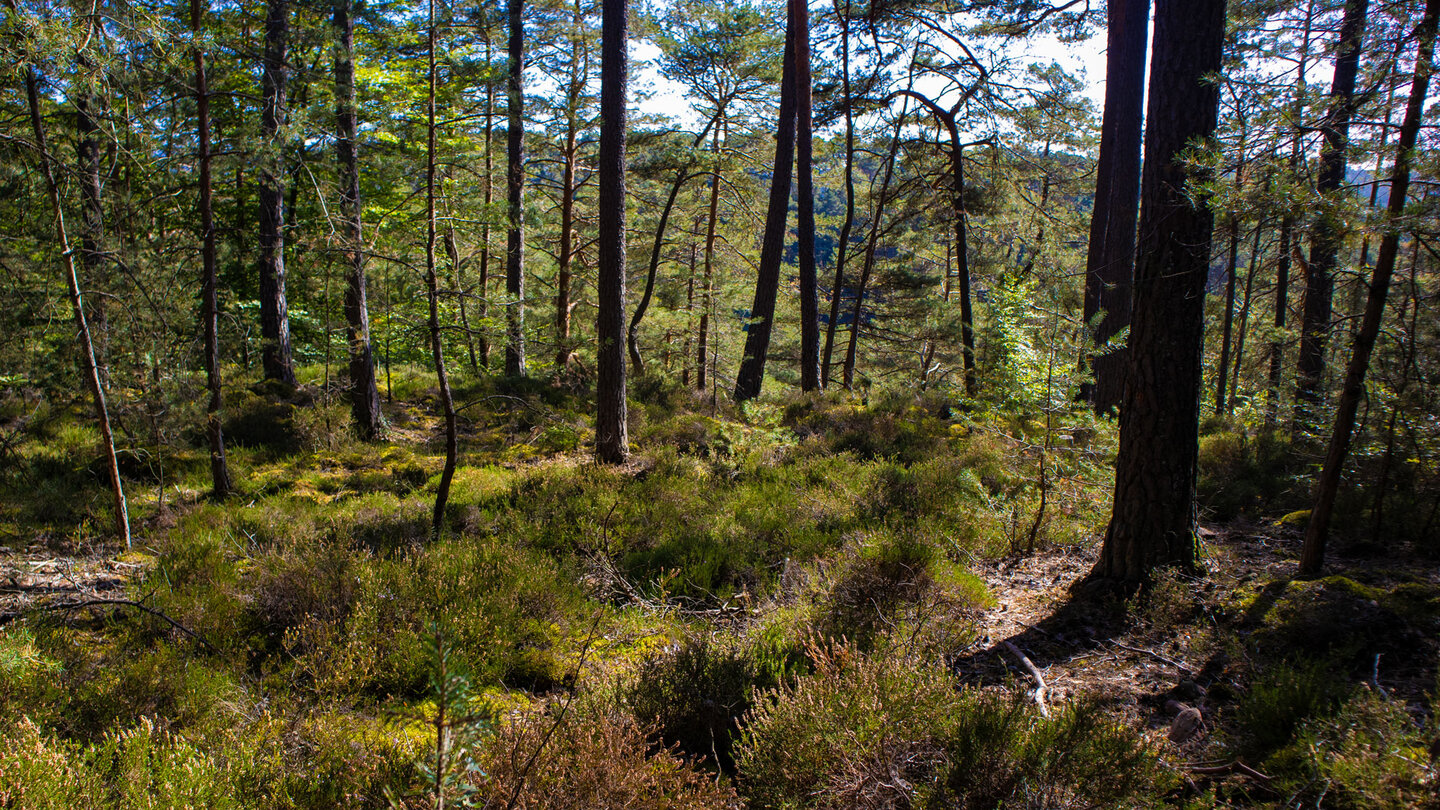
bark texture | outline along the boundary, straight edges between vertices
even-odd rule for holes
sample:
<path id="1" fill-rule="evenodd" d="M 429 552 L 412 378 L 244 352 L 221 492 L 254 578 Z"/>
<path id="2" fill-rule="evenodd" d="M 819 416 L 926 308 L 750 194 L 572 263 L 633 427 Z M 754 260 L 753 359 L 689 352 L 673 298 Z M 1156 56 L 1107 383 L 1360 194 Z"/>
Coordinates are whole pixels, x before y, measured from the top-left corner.
<path id="1" fill-rule="evenodd" d="M 1088 250 L 1083 313 L 1087 323 L 1094 325 L 1095 347 L 1103 347 L 1130 323 L 1131 299 L 1130 285 L 1134 271 L 1136 219 L 1139 203 L 1141 136 L 1149 0 L 1110 0 L 1108 12 L 1106 84 L 1094 204 Z M 1103 413 L 1119 405 L 1123 390 L 1126 358 L 1123 346 L 1093 356 L 1091 366 L 1095 381 L 1084 393 L 1097 411 Z"/>
<path id="2" fill-rule="evenodd" d="M 350 0 L 336 0 L 334 23 L 337 35 L 335 64 L 337 111 L 337 156 L 340 169 L 341 191 L 341 214 L 346 230 L 346 285 L 344 308 L 347 323 L 351 408 L 357 433 L 366 440 L 378 438 L 384 430 L 368 316 L 367 288 L 356 138 L 357 129 L 353 57 L 353 18 Z"/>
<path id="3" fill-rule="evenodd" d="M 598 226 L 599 230 L 597 340 L 596 460 L 601 463 L 623 463 L 628 456 L 625 330 L 626 246 L 625 223 L 626 114 L 628 10 L 626 0 L 602 0 L 601 127 L 598 161 Z"/>
<path id="4" fill-rule="evenodd" d="M 1195 491 L 1205 295 L 1213 215 L 1190 196 L 1192 180 L 1181 155 L 1190 145 L 1213 134 L 1217 120 L 1218 90 L 1206 77 L 1220 70 L 1225 24 L 1225 0 L 1157 0 L 1142 192 L 1127 379 L 1120 412 L 1120 434 L 1113 513 L 1093 577 L 1142 585 L 1158 567 L 1174 566 L 1187 571 L 1197 568 L 1197 515 Z"/>
<path id="5" fill-rule="evenodd" d="M 261 126 L 264 149 L 259 172 L 259 285 L 263 372 L 266 379 L 278 380 L 293 387 L 296 383 L 292 355 L 292 344 L 289 326 L 284 255 L 285 216 L 283 170 L 281 163 L 282 146 L 279 135 L 285 117 L 286 103 L 289 4 L 288 0 L 270 0 L 267 7 L 262 79 L 262 117 Z"/>

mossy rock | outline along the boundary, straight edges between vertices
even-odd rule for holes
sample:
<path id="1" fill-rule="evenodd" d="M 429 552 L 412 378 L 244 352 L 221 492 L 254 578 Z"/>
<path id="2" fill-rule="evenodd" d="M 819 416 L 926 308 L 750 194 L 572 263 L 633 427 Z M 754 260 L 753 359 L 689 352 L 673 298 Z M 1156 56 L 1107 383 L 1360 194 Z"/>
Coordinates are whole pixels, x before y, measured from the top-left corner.
<path id="1" fill-rule="evenodd" d="M 1370 665 L 1375 654 L 1384 654 L 1392 660 L 1408 660 L 1417 655 L 1429 655 L 1440 619 L 1440 588 L 1418 583 L 1395 585 L 1361 583 L 1357 579 L 1338 575 L 1308 582 L 1278 583 L 1273 605 L 1258 616 L 1259 625 L 1251 639 L 1260 650 L 1285 656 L 1328 656 L 1357 667 Z"/>

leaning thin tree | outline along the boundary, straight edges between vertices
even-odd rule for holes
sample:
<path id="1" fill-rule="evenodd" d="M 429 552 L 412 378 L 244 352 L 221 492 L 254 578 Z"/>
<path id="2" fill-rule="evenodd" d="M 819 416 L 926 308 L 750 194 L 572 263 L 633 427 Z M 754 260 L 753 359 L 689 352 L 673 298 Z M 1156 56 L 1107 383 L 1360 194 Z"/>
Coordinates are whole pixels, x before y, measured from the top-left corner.
<path id="1" fill-rule="evenodd" d="M 1389 197 L 1383 223 L 1383 234 L 1360 329 L 1356 335 L 1323 468 L 1319 481 L 1302 551 L 1300 573 L 1305 576 L 1317 576 L 1323 567 L 1325 546 L 1337 491 L 1350 446 L 1359 404 L 1364 396 L 1366 374 L 1379 331 L 1399 247 L 1400 223 L 1411 178 L 1411 167 L 1432 70 L 1440 0 L 1427 0 L 1424 14 L 1415 32 L 1418 48 L 1413 84 L 1401 128 L 1394 166 L 1389 183 Z"/>
<path id="2" fill-rule="evenodd" d="M 102 438 L 115 508 L 116 528 L 128 548 L 132 545 L 126 498 L 124 494 L 107 407 L 96 361 L 89 325 L 87 321 L 73 253 L 68 236 L 58 186 L 51 163 L 39 108 L 38 82 L 32 67 L 25 65 L 25 84 L 31 124 L 42 173 L 51 205 L 54 224 L 66 272 L 66 283 L 77 328 L 86 383 L 91 393 Z M 6 2 L 12 14 L 19 15 L 12 0 Z"/>
<path id="3" fill-rule="evenodd" d="M 1197 513 L 1195 495 L 1205 296 L 1213 215 L 1194 195 L 1205 174 L 1191 166 L 1187 152 L 1211 137 L 1217 124 L 1218 91 L 1214 76 L 1220 71 L 1225 28 L 1225 0 L 1158 0 L 1156 10 L 1141 198 L 1141 208 L 1126 389 L 1122 400 L 1113 513 L 1092 579 L 1115 581 L 1131 586 L 1146 584 L 1155 568 L 1173 566 L 1187 571 L 1197 569 Z"/>

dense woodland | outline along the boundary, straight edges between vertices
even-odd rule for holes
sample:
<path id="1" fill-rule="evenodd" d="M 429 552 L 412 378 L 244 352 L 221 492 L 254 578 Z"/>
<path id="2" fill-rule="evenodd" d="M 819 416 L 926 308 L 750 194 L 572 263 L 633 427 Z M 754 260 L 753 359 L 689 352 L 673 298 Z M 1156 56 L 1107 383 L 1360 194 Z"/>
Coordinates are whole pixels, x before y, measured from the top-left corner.
<path id="1" fill-rule="evenodd" d="M 0 59 L 0 807 L 980 808 L 1440 808 L 1440 193 L 1440 123 L 1431 83 L 1440 0 L 709 0 L 513 0 L 475 5 L 303 0 L 4 0 Z M 1104 42 L 1104 77 L 1076 75 L 1049 55 Z"/>

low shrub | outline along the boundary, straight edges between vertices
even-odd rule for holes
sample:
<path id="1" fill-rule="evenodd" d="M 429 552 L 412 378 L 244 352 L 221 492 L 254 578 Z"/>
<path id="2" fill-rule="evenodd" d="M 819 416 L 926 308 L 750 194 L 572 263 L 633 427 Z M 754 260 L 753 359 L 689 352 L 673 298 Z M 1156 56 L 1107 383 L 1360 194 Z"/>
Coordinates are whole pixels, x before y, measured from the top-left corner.
<path id="1" fill-rule="evenodd" d="M 727 773 L 734 773 L 733 743 L 739 732 L 739 719 L 750 707 L 757 676 L 756 666 L 743 652 L 723 646 L 703 636 L 688 638 L 678 649 L 647 658 L 641 665 L 635 681 L 625 693 L 625 703 L 642 724 L 653 724 L 657 740 L 665 747 L 672 746 L 695 760 L 706 761 Z"/>
<path id="2" fill-rule="evenodd" d="M 694 769 L 665 749 L 652 753 L 644 726 L 615 706 L 577 698 L 551 713 L 530 714 L 503 724 L 478 754 L 479 768 L 473 778 L 478 791 L 477 803 L 485 806 L 526 808 L 532 810 L 735 810 L 741 806 L 731 788 L 716 782 L 711 775 Z"/>

